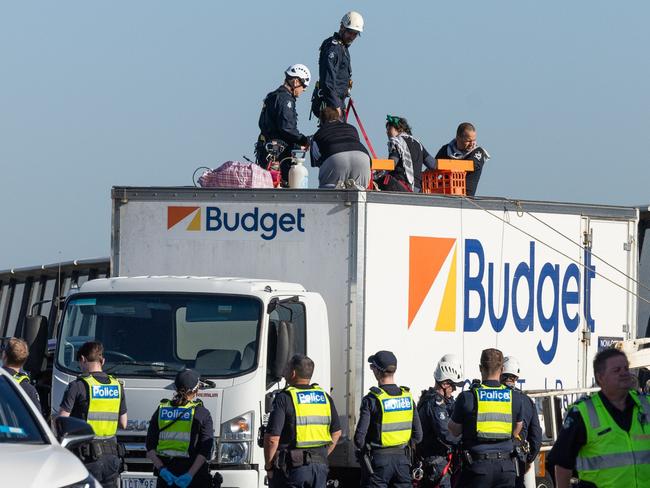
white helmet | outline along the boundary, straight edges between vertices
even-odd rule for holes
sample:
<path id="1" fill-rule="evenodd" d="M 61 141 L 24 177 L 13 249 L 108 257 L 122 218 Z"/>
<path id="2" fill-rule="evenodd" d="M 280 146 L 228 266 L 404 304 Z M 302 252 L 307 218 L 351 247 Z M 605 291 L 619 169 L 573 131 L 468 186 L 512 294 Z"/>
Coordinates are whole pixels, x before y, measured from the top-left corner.
<path id="1" fill-rule="evenodd" d="M 341 23 L 344 28 L 362 33 L 363 32 L 364 22 L 363 18 L 360 13 L 354 11 L 350 11 L 342 18 Z"/>
<path id="2" fill-rule="evenodd" d="M 508 356 L 504 358 L 502 375 L 513 375 L 519 377 L 520 375 L 520 366 L 518 360 L 513 356 Z"/>
<path id="3" fill-rule="evenodd" d="M 305 87 L 309 87 L 311 76 L 310 70 L 305 65 L 301 64 L 294 64 L 289 66 L 285 72 L 285 75 L 289 77 L 295 77 L 301 79 Z"/>
<path id="4" fill-rule="evenodd" d="M 434 372 L 434 378 L 436 382 L 449 381 L 458 386 L 462 385 L 464 381 L 462 367 L 461 363 L 457 356 L 453 354 L 445 354 L 439 361 Z"/>

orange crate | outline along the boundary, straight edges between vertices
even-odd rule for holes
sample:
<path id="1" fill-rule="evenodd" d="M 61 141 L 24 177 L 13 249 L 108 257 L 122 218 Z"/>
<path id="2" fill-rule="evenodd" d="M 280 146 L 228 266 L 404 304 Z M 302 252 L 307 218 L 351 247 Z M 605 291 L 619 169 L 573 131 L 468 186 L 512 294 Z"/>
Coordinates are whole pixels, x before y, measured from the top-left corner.
<path id="1" fill-rule="evenodd" d="M 433 170 L 422 173 L 422 193 L 431 193 L 451 195 L 466 195 L 466 171 Z"/>

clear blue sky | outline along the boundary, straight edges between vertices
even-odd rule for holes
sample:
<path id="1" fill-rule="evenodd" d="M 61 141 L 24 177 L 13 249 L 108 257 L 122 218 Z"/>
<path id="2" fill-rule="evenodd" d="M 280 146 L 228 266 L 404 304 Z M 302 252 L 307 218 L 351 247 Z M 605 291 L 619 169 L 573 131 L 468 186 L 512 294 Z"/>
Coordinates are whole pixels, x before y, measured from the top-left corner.
<path id="1" fill-rule="evenodd" d="M 0 269 L 109 254 L 111 185 L 188 185 L 197 165 L 213 166 L 251 154 L 263 95 L 280 85 L 284 68 L 294 62 L 305 63 L 316 73 L 319 43 L 337 29 L 341 16 L 352 7 L 364 15 L 367 30 L 352 46 L 354 97 L 376 149 L 385 154 L 385 113 L 407 116 L 417 136 L 432 152 L 450 140 L 458 123 L 467 119 L 477 125 L 479 141 L 493 156 L 483 175 L 478 194 L 534 199 L 620 204 L 649 203 L 648 118 L 650 111 L 649 1 L 402 1 L 317 2 L 261 1 L 13 2 L 0 0 Z M 308 121 L 309 91 L 298 102 L 301 131 L 314 133 L 315 121 Z"/>

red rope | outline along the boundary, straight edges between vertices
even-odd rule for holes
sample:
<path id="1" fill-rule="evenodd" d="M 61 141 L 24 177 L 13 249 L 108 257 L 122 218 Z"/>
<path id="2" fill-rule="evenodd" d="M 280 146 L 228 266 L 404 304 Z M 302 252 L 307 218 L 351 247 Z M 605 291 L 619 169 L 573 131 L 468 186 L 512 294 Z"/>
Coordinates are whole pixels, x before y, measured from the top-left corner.
<path id="1" fill-rule="evenodd" d="M 346 111 L 345 118 L 347 122 L 350 109 L 352 109 L 359 127 L 366 142 L 371 153 L 373 158 L 377 160 L 377 156 L 362 123 L 355 106 L 353 101 L 350 97 Z"/>

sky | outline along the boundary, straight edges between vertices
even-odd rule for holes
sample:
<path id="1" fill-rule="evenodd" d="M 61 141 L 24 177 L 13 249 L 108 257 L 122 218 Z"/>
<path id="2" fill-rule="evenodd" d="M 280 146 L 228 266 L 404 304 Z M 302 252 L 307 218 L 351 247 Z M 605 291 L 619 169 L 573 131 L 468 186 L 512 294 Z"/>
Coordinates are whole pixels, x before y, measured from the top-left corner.
<path id="1" fill-rule="evenodd" d="M 378 155 L 386 155 L 385 115 L 406 116 L 415 134 L 432 153 L 450 140 L 459 122 L 474 122 L 480 143 L 493 156 L 483 172 L 478 194 L 522 199 L 632 205 L 650 203 L 647 147 L 650 106 L 649 2 L 584 0 L 416 1 L 301 2 L 287 1 L 198 1 L 140 0 L 136 2 L 41 1 L 19 2 L 0 0 L 0 269 L 110 255 L 111 186 L 191 186 L 194 169 L 252 155 L 262 98 L 282 83 L 284 68 L 293 63 L 305 63 L 317 78 L 318 47 L 336 30 L 343 14 L 352 8 L 364 14 L 365 32 L 351 47 L 355 102 Z M 298 100 L 299 129 L 308 135 L 316 131 L 316 121 L 308 119 L 311 89 Z M 315 185 L 318 173 L 311 171 L 310 184 Z"/>

